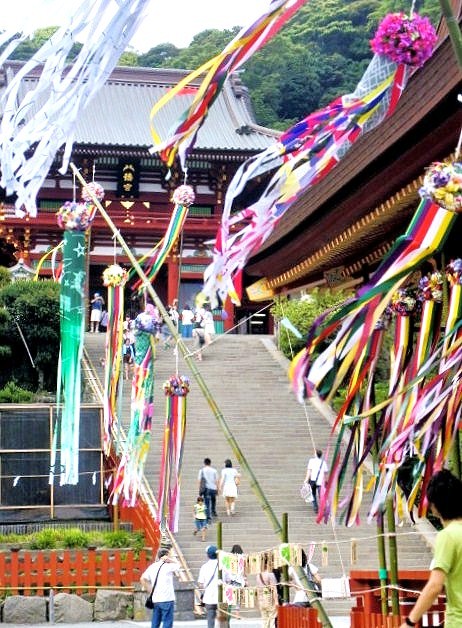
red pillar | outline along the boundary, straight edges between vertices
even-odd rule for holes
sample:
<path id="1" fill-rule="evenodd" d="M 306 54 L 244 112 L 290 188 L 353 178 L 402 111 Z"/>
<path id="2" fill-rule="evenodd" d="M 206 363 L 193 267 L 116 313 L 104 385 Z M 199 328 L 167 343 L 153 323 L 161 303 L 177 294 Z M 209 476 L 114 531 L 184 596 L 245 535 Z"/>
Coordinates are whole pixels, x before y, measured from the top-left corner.
<path id="1" fill-rule="evenodd" d="M 227 315 L 227 317 L 224 321 L 224 330 L 225 332 L 231 329 L 234 325 L 234 315 L 235 307 L 230 298 L 227 298 L 225 304 L 224 308 L 223 308 Z"/>
<path id="2" fill-rule="evenodd" d="M 173 255 L 168 257 L 167 264 L 168 275 L 167 296 L 168 304 L 172 304 L 173 300 L 178 298 L 179 287 L 180 265 L 180 261 L 177 255 Z"/>

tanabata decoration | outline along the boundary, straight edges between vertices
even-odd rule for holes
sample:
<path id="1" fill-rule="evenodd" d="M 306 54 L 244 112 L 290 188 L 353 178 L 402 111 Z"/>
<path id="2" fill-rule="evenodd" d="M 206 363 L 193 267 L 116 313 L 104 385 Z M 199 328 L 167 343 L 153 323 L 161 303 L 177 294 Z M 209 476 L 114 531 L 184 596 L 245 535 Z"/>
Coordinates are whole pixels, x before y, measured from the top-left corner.
<path id="1" fill-rule="evenodd" d="M 81 361 L 84 341 L 85 315 L 84 297 L 85 289 L 86 231 L 90 226 L 95 214 L 93 204 L 71 201 L 64 204 L 57 213 L 57 223 L 64 231 L 63 260 L 60 295 L 60 333 L 61 339 L 58 372 L 57 411 L 56 426 L 53 437 L 50 477 L 50 483 L 54 482 L 54 476 L 60 475 L 60 484 L 77 484 L 79 479 L 78 469 L 79 451 L 79 425 L 81 394 Z"/>
<path id="2" fill-rule="evenodd" d="M 443 319 L 444 276 L 437 269 L 423 276 L 416 285 L 409 285 L 422 264 L 440 250 L 457 216 L 458 198 L 462 191 L 462 181 L 458 177 L 459 164 L 432 164 L 426 174 L 421 192 L 422 200 L 405 234 L 398 239 L 369 282 L 337 311 L 320 316 L 309 331 L 307 346 L 292 362 L 289 374 L 295 392 L 301 401 L 306 395 L 316 402 L 332 399 L 341 384 L 348 383 L 345 400 L 335 420 L 333 432 L 338 428 L 326 488 L 321 497 L 319 519 L 327 520 L 331 513 L 335 515 L 341 502 L 346 525 L 351 525 L 358 520 L 363 490 L 363 462 L 372 449 L 376 450 L 375 485 L 370 517 L 382 513 L 387 495 L 393 495 L 397 514 L 412 510 L 420 493 L 424 494 L 426 483 L 433 472 L 441 467 L 451 448 L 460 423 L 460 360 L 462 353 L 460 333 L 461 321 L 460 260 L 452 261 L 447 270 L 451 289 L 445 325 Z M 391 313 L 394 318 L 394 340 L 391 353 L 388 399 L 375 405 L 373 393 L 375 370 L 380 353 L 382 329 L 390 318 Z M 404 464 L 412 466 L 411 487 L 400 482 L 400 469 Z M 320 343 L 336 332 L 335 339 L 319 353 Z M 349 444 L 342 456 L 341 438 L 349 438 Z M 425 513 L 426 504 L 423 498 L 418 503 L 420 515 Z M 418 322 L 416 340 L 413 346 L 414 321 Z M 434 203 L 438 195 L 445 207 Z"/>
<path id="3" fill-rule="evenodd" d="M 111 496 L 112 503 L 116 505 L 122 497 L 122 503 L 130 508 L 136 506 L 143 475 L 144 466 L 149 449 L 153 410 L 154 370 L 155 348 L 154 334 L 156 330 L 154 319 L 154 308 L 152 304 L 148 304 L 143 312 L 138 315 L 135 320 L 135 361 L 131 392 L 131 413 L 130 426 L 125 445 L 114 480 Z"/>
<path id="4" fill-rule="evenodd" d="M 226 79 L 231 72 L 235 71 L 259 49 L 269 41 L 280 29 L 308 0 L 272 0 L 267 10 L 252 24 L 243 28 L 221 53 L 187 76 L 161 98 L 153 107 L 151 113 L 151 132 L 154 143 L 151 153 L 159 153 L 160 159 L 170 168 L 178 152 L 183 169 L 186 172 L 185 163 L 188 151 L 193 145 L 198 131 L 204 122 L 211 105 L 219 94 Z M 156 117 L 159 111 L 178 95 L 189 95 L 192 91 L 196 92 L 192 102 L 183 113 L 170 132 L 168 138 L 162 140 L 155 127 Z M 197 89 L 190 86 L 200 75 L 206 75 Z"/>
<path id="5" fill-rule="evenodd" d="M 164 429 L 164 438 L 161 462 L 158 504 L 158 521 L 162 529 L 177 533 L 178 525 L 180 502 L 180 483 L 184 444 L 186 432 L 187 404 L 187 396 L 190 390 L 190 381 L 188 377 L 175 375 L 169 378 L 163 385 L 164 392 L 166 396 L 166 411 Z"/>
<path id="6" fill-rule="evenodd" d="M 18 215 L 36 215 L 36 197 L 59 149 L 64 144 L 63 160 L 60 172 L 66 173 L 70 157 L 76 125 L 83 110 L 105 82 L 132 38 L 144 16 L 144 12 L 150 0 L 127 0 L 117 3 L 115 10 L 113 0 L 82 0 L 75 14 L 45 42 L 41 48 L 29 59 L 8 84 L 1 99 L 2 115 L 0 126 L 0 160 L 2 164 L 0 185 L 5 188 L 8 195 L 17 194 L 16 211 Z M 23 82 L 27 76 L 38 68 L 42 69 L 35 87 L 23 95 Z M 86 32 L 85 42 L 71 65 L 67 65 L 71 49 L 77 42 L 82 31 Z M 3 64 L 19 42 L 18 39 L 13 39 L 0 57 Z"/>
<path id="7" fill-rule="evenodd" d="M 105 455 L 109 455 L 111 446 L 118 429 L 117 404 L 122 358 L 124 306 L 124 290 L 128 275 L 127 271 L 117 264 L 112 264 L 103 271 L 103 283 L 107 290 L 108 323 L 105 339 L 104 403 L 103 408 L 103 424 L 104 428 L 103 439 L 103 448 Z"/>
<path id="8" fill-rule="evenodd" d="M 178 187 L 174 192 L 172 196 L 174 207 L 166 233 L 161 242 L 153 248 L 151 255 L 147 259 L 143 258 L 144 273 L 151 283 L 153 282 L 175 243 L 177 241 L 182 230 L 189 211 L 189 207 L 194 203 L 195 195 L 192 187 L 186 184 Z M 138 290 L 143 289 L 143 282 L 139 280 L 133 284 L 133 290 Z"/>
<path id="9" fill-rule="evenodd" d="M 256 253 L 294 202 L 312 186 L 320 181 L 346 154 L 356 140 L 392 114 L 406 85 L 410 67 L 420 65 L 430 56 L 436 40 L 436 34 L 428 19 L 414 14 L 411 19 L 399 13 L 393 17 L 393 29 L 399 21 L 407 35 L 397 42 L 398 52 L 393 53 L 392 45 L 379 45 L 386 35 L 378 36 L 371 42 L 375 55 L 353 93 L 340 97 L 322 109 L 309 115 L 282 134 L 277 143 L 242 164 L 231 181 L 226 194 L 221 222 L 214 247 L 213 260 L 205 271 L 203 291 L 214 307 L 218 297 L 223 303 L 229 296 L 234 303 L 239 304 L 239 296 L 235 283 L 250 256 Z M 233 213 L 233 205 L 236 198 L 244 192 L 248 182 L 269 175 L 269 181 L 259 199 L 248 207 Z M 405 53 L 400 48 L 405 39 L 407 45 Z M 384 33 L 381 25 L 377 33 Z"/>

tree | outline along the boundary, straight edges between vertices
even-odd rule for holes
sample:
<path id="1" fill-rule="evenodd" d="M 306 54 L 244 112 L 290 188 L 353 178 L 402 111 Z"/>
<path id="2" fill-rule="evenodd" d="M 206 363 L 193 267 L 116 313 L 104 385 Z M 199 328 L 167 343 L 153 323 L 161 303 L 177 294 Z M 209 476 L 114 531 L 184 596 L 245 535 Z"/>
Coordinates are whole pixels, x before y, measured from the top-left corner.
<path id="1" fill-rule="evenodd" d="M 351 294 L 344 291 L 325 289 L 321 290 L 316 288 L 312 290 L 310 294 L 300 299 L 289 299 L 285 297 L 278 297 L 270 310 L 278 323 L 278 346 L 287 358 L 292 359 L 306 344 L 306 337 L 309 330 L 316 318 L 328 310 L 335 311 Z M 302 339 L 298 338 L 291 330 L 279 323 L 284 319 L 288 319 L 293 326 L 301 333 Z"/>
<path id="2" fill-rule="evenodd" d="M 0 290 L 0 384 L 4 385 L 8 380 L 16 379 L 22 386 L 32 389 L 46 389 L 51 390 L 56 389 L 56 377 L 59 355 L 60 333 L 59 306 L 59 285 L 49 280 L 37 282 L 26 280 L 12 283 Z M 32 366 L 28 351 L 34 363 L 35 367 Z"/>
<path id="3" fill-rule="evenodd" d="M 163 43 L 152 48 L 146 53 L 139 55 L 137 65 L 144 67 L 158 68 L 163 67 L 171 67 L 175 59 L 178 55 L 180 51 L 176 46 L 170 43 Z"/>
<path id="4" fill-rule="evenodd" d="M 29 60 L 55 33 L 59 27 L 55 26 L 51 26 L 49 27 L 37 29 L 30 38 L 20 43 L 12 54 L 10 59 L 19 60 Z M 78 54 L 82 47 L 82 43 L 75 42 L 71 48 L 68 56 L 69 60 L 74 59 Z"/>

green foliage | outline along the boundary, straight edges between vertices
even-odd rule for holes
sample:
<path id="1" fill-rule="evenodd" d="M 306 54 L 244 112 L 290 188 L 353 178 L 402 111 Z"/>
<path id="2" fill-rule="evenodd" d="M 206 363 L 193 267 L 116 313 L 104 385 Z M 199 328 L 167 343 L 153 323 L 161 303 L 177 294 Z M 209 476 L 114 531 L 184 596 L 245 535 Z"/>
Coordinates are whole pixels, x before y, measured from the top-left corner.
<path id="1" fill-rule="evenodd" d="M 125 548 L 130 547 L 130 536 L 128 532 L 123 530 L 108 532 L 104 534 L 104 542 L 106 546 L 113 548 Z"/>
<path id="2" fill-rule="evenodd" d="M 6 534 L 0 535 L 0 545 L 16 546 L 39 550 L 65 548 L 71 549 L 74 548 L 102 547 L 111 548 L 129 548 L 137 552 L 145 547 L 145 540 L 142 532 L 132 532 L 124 531 L 108 532 L 92 531 L 86 532 L 78 528 L 44 528 L 38 532 L 23 535 L 17 534 Z"/>
<path id="3" fill-rule="evenodd" d="M 302 335 L 302 339 L 297 338 L 292 332 L 282 325 L 279 325 L 278 334 L 278 346 L 285 356 L 290 359 L 302 349 L 306 343 L 306 336 L 312 324 L 319 315 L 328 310 L 336 311 L 337 308 L 350 294 L 343 291 L 325 290 L 313 289 L 308 296 L 299 300 L 283 297 L 276 299 L 271 311 L 277 322 L 286 317 Z"/>
<path id="4" fill-rule="evenodd" d="M 62 540 L 64 547 L 69 548 L 82 548 L 87 546 L 88 541 L 88 537 L 84 532 L 77 528 L 73 528 L 62 531 Z"/>
<path id="5" fill-rule="evenodd" d="M 58 531 L 51 529 L 44 529 L 34 534 L 30 542 L 30 548 L 33 549 L 43 550 L 46 549 L 54 549 L 57 544 L 58 535 Z"/>
<path id="6" fill-rule="evenodd" d="M 14 381 L 9 381 L 0 391 L 0 403 L 29 403 L 33 401 L 35 397 L 34 393 L 18 386 Z"/>
<path id="7" fill-rule="evenodd" d="M 11 277 L 10 273 L 6 267 L 2 266 L 0 266 L 0 290 L 10 283 L 11 283 Z"/>
<path id="8" fill-rule="evenodd" d="M 18 60 L 29 60 L 41 47 L 45 43 L 52 37 L 59 27 L 55 26 L 48 26 L 50 27 L 41 28 L 36 30 L 31 37 L 20 43 L 11 55 L 11 59 Z M 82 47 L 83 44 L 75 42 L 73 45 L 68 56 L 69 61 L 75 59 Z"/>
<path id="9" fill-rule="evenodd" d="M 13 378 L 27 388 L 54 390 L 56 386 L 56 374 L 59 352 L 60 332 L 59 309 L 59 285 L 52 281 L 41 281 L 37 282 L 26 280 L 11 283 L 0 290 L 0 386 Z M 34 362 L 35 369 L 32 365 L 27 349 L 30 353 Z M 10 358 L 11 354 L 15 356 L 14 362 Z"/>

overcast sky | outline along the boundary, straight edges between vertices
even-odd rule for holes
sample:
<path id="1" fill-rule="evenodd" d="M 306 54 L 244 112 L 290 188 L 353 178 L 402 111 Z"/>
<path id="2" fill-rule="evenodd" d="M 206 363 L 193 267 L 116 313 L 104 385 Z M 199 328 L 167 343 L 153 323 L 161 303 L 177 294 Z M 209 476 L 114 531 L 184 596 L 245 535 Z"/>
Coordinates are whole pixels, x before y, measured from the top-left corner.
<path id="1" fill-rule="evenodd" d="M 130 44 L 139 52 L 145 52 L 158 44 L 169 42 L 179 47 L 187 47 L 194 35 L 208 28 L 216 28 L 221 30 L 235 26 L 242 26 L 252 23 L 269 5 L 271 0 L 151 0 L 145 21 Z M 10 29 L 31 31 L 39 27 L 60 25 L 79 4 L 79 0 L 15 0 L 11 2 L 3 0 L 0 18 L 0 30 Z"/>

